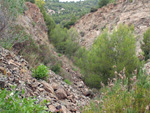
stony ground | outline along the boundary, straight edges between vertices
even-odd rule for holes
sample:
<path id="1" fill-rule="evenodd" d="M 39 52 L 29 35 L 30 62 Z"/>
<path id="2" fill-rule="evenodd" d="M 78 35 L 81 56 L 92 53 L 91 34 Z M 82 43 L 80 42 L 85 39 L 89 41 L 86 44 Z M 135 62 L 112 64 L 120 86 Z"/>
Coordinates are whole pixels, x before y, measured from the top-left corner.
<path id="1" fill-rule="evenodd" d="M 27 61 L 22 58 L 24 57 L 18 56 L 17 56 L 13 53 L 1 47 L 0 48 L 0 86 L 9 89 L 7 90 L 11 89 L 11 86 L 16 86 L 16 90 L 20 91 L 21 92 L 24 88 L 25 92 L 25 96 L 27 97 L 31 97 L 36 96 L 36 97 L 38 101 L 37 102 L 43 101 L 45 99 L 48 101 L 47 106 L 51 112 L 55 112 L 57 110 L 63 111 L 63 113 L 68 113 L 72 112 L 76 113 L 80 113 L 80 108 L 89 103 L 90 99 L 89 97 L 93 95 L 91 93 L 90 91 L 85 85 L 81 79 L 77 77 L 74 77 L 74 82 L 70 85 L 69 85 L 64 82 L 62 77 L 49 70 L 49 77 L 47 81 L 42 80 L 38 80 L 32 77 L 32 72 L 30 71 L 30 67 Z"/>

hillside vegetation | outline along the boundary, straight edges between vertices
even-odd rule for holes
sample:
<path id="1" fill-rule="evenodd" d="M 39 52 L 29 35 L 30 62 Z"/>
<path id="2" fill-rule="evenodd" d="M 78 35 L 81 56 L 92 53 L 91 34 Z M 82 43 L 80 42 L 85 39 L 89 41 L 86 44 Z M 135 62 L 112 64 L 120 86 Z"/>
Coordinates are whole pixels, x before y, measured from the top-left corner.
<path id="1" fill-rule="evenodd" d="M 59 2 L 59 0 L 46 0 L 45 3 L 46 1 L 46 6 L 48 13 L 50 9 L 51 10 L 55 11 L 55 14 L 49 13 L 53 16 L 52 17 L 56 23 L 56 24 L 60 24 L 64 25 L 65 24 L 73 18 L 78 19 L 87 13 L 89 13 L 91 9 L 92 8 L 96 8 L 98 5 L 98 0 L 86 0 L 83 2 L 84 1 L 74 2 Z"/>
<path id="2" fill-rule="evenodd" d="M 99 4 L 97 0 L 88 0 L 84 2 L 71 3 L 59 3 L 58 0 L 24 0 L 26 1 L 18 0 L 2 0 L 0 8 L 0 20 L 2 27 L 0 27 L 0 53 L 0 63 L 3 67 L 0 67 L 0 77 L 5 75 L 7 87 L 1 83 L 0 86 L 0 110 L 20 113 L 20 112 L 25 113 L 27 112 L 32 113 L 55 112 L 72 113 L 76 112 L 91 113 L 102 113 L 106 112 L 121 113 L 146 113 L 150 112 L 150 80 L 149 73 L 145 71 L 150 69 L 150 66 L 144 67 L 146 61 L 147 63 L 150 56 L 150 52 L 149 48 L 150 44 L 150 29 L 146 29 L 143 34 L 142 47 L 141 46 L 142 52 L 139 57 L 136 54 L 136 37 L 135 26 L 131 24 L 125 24 L 121 23 L 116 26 L 112 27 L 110 31 L 108 26 L 101 28 L 101 32 L 92 44 L 91 48 L 87 49 L 79 44 L 80 40 L 80 35 L 87 35 L 82 31 L 77 32 L 80 28 L 71 27 L 81 15 L 91 11 L 92 12 L 97 10 L 91 8 L 98 4 L 103 9 L 98 9 L 98 11 L 103 10 L 106 14 L 106 11 L 102 7 L 108 4 L 114 2 L 111 6 L 115 8 L 116 2 L 112 0 L 99 0 Z M 48 9 L 55 10 L 57 13 L 52 15 L 48 14 Z M 16 55 L 22 55 L 26 60 L 26 62 L 21 56 L 17 57 L 9 51 L 13 51 Z M 96 13 L 90 13 L 88 17 Z M 93 25 L 95 30 L 98 27 Z M 9 87 L 11 86 L 16 86 L 16 88 Z M 69 11 L 75 11 L 71 13 L 71 15 Z M 27 61 L 29 62 L 29 67 L 27 62 Z M 89 90 L 90 87 L 93 90 Z M 105 20 L 104 16 L 102 19 Z M 24 24 L 24 19 L 26 20 Z M 87 28 L 86 30 L 90 32 Z M 81 70 L 82 76 L 80 73 Z"/>

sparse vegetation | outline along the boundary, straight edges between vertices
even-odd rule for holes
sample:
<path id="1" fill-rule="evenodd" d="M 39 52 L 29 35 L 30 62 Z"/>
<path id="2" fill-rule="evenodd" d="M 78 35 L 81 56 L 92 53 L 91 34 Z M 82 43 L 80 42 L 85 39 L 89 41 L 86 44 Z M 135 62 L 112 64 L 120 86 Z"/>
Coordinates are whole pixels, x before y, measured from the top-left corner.
<path id="1" fill-rule="evenodd" d="M 44 65 L 42 64 L 40 65 L 35 69 L 32 70 L 33 74 L 32 72 L 32 76 L 36 78 L 37 79 L 46 79 L 48 76 L 48 68 Z"/>
<path id="2" fill-rule="evenodd" d="M 98 5 L 99 3 L 99 8 L 103 8 L 102 7 L 107 5 L 107 4 L 117 1 L 115 0 L 99 0 L 99 1 Z"/>
<path id="3" fill-rule="evenodd" d="M 149 59 L 150 57 L 150 28 L 144 33 L 143 38 L 144 36 L 143 41 L 143 45 L 142 43 L 141 47 L 143 51 L 145 56 L 145 60 Z"/>
<path id="4" fill-rule="evenodd" d="M 65 79 L 64 82 L 65 82 L 69 85 L 71 85 L 71 82 L 67 79 Z"/>
<path id="5" fill-rule="evenodd" d="M 46 111 L 47 109 L 45 105 L 44 107 L 44 102 L 40 104 L 35 104 L 36 99 L 28 98 L 28 99 L 24 97 L 23 98 L 20 96 L 20 92 L 22 95 L 24 92 L 25 91 L 19 92 L 14 90 L 10 91 L 7 91 L 5 88 L 4 90 L 0 90 L 0 112 L 3 113 L 36 113 L 34 112 L 39 113 L 47 113 Z"/>
<path id="6" fill-rule="evenodd" d="M 59 74 L 61 70 L 61 64 L 60 63 L 56 63 L 56 64 L 52 66 L 51 70 L 53 71 L 57 74 Z"/>
<path id="7" fill-rule="evenodd" d="M 35 3 L 35 0 L 24 0 L 27 2 Z"/>
<path id="8" fill-rule="evenodd" d="M 123 72 L 124 73 L 117 73 L 116 71 L 116 78 L 115 78 L 111 80 L 109 78 L 108 83 L 109 81 L 108 86 L 104 86 L 104 84 L 102 84 L 102 87 L 100 91 L 101 93 L 100 98 L 97 98 L 93 103 L 92 101 L 91 105 L 85 108 L 83 113 L 99 113 L 108 112 L 119 113 L 138 113 L 138 112 L 142 113 L 146 113 L 150 112 L 150 108 L 149 110 L 150 104 L 149 106 L 150 100 L 149 96 L 150 94 L 150 79 L 148 75 L 142 70 L 137 74 L 137 70 L 135 70 L 133 75 L 130 75 L 131 79 L 130 86 L 131 87 L 129 91 L 128 88 L 128 78 L 125 74 L 125 68 Z"/>

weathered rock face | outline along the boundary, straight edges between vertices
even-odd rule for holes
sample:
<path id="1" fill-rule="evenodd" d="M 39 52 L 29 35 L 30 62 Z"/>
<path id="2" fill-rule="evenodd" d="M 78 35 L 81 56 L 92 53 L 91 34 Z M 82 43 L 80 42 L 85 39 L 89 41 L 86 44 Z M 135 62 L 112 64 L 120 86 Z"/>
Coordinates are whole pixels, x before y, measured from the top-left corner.
<path id="1" fill-rule="evenodd" d="M 44 21 L 43 15 L 40 11 L 40 10 L 36 5 L 29 2 L 26 2 L 26 5 L 28 9 L 24 12 L 24 15 L 19 16 L 18 19 L 18 24 L 22 26 L 25 30 L 25 32 L 31 35 L 32 36 L 32 40 L 33 39 L 39 44 L 47 44 L 48 46 L 49 40 L 48 42 L 47 29 L 45 22 Z"/>
<path id="2" fill-rule="evenodd" d="M 56 74 L 50 70 L 49 73 L 50 77 L 48 78 L 47 82 L 43 80 L 38 80 L 32 77 L 32 73 L 29 69 L 30 67 L 27 61 L 23 59 L 22 55 L 18 57 L 13 53 L 0 47 L 0 87 L 3 88 L 11 89 L 11 86 L 16 86 L 16 90 L 20 91 L 21 92 L 24 88 L 25 92 L 24 96 L 29 97 L 36 96 L 37 100 L 37 103 L 43 101 L 43 100 L 47 100 L 47 106 L 50 112 L 58 112 L 60 111 L 64 113 L 76 112 L 80 112 L 80 107 L 82 107 L 88 104 L 90 100 L 89 96 L 88 89 L 84 84 L 79 78 L 76 78 L 76 84 L 72 82 L 72 85 L 69 85 L 64 82 L 62 77 Z"/>
<path id="3" fill-rule="evenodd" d="M 140 41 L 142 40 L 142 36 L 143 32 L 145 32 L 150 25 L 150 1 L 148 0 L 132 0 L 134 1 L 130 3 L 129 0 L 118 0 L 120 1 L 116 4 L 109 4 L 109 5 L 99 9 L 95 12 L 94 13 L 90 13 L 84 16 L 78 21 L 74 27 L 78 30 L 78 32 L 80 35 L 80 41 L 81 45 L 86 47 L 87 48 L 91 47 L 91 46 L 96 38 L 96 37 L 100 35 L 103 29 L 107 26 L 110 31 L 114 28 L 112 27 L 115 26 L 121 23 L 129 25 L 133 24 L 135 27 L 135 34 L 141 36 L 137 37 L 137 52 L 140 52 Z"/>

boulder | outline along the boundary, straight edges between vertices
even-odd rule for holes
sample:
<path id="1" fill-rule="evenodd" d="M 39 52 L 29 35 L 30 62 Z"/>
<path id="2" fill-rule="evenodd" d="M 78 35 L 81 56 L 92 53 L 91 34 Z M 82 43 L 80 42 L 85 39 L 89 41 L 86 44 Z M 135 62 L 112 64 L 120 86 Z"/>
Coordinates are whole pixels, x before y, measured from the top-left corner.
<path id="1" fill-rule="evenodd" d="M 66 99 L 67 97 L 67 95 L 64 89 L 63 88 L 59 88 L 56 92 L 56 97 L 57 95 L 58 99 Z"/>
<path id="2" fill-rule="evenodd" d="M 59 87 L 59 85 L 55 83 L 52 83 L 51 86 L 54 90 L 55 92 Z"/>
<path id="3" fill-rule="evenodd" d="M 50 84 L 49 84 L 45 81 L 40 82 L 42 83 L 44 88 L 47 92 L 55 94 L 54 93 L 54 91 Z"/>

